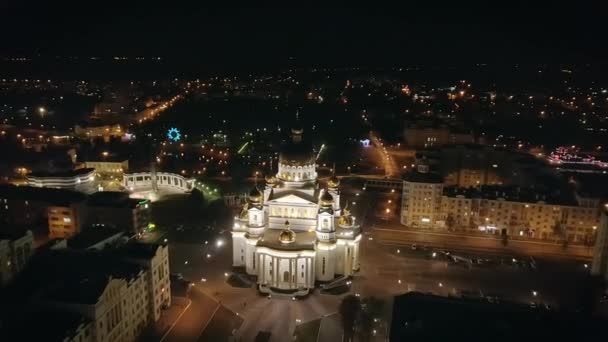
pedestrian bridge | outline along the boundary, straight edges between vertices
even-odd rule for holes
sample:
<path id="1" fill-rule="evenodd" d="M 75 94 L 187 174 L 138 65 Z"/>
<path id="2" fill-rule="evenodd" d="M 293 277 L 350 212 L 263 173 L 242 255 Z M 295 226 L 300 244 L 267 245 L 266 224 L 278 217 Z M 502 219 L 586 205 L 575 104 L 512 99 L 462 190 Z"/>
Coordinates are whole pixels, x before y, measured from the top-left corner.
<path id="1" fill-rule="evenodd" d="M 162 172 L 156 172 L 156 182 L 158 189 L 167 189 L 176 190 L 184 192 L 188 192 L 192 190 L 193 179 L 188 179 L 178 174 Z M 131 191 L 144 189 L 148 188 L 153 189 L 153 180 L 151 172 L 143 172 L 139 173 L 123 174 L 123 186 Z"/>

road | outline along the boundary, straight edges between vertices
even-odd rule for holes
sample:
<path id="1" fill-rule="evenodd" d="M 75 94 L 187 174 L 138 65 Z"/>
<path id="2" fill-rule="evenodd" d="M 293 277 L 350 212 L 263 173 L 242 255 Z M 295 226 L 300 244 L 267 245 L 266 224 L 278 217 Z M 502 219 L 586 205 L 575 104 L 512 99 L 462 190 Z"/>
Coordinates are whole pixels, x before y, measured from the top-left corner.
<path id="1" fill-rule="evenodd" d="M 214 300 L 195 287 L 190 292 L 190 296 L 189 297 L 192 303 L 162 341 L 163 342 L 173 342 L 196 341 L 198 336 L 201 334 L 219 307 L 219 304 Z"/>
<path id="2" fill-rule="evenodd" d="M 399 176 L 400 172 L 395 161 L 392 156 L 388 153 L 387 149 L 374 132 L 370 132 L 370 140 L 372 144 L 373 151 L 375 155 L 374 159 L 377 161 L 379 167 L 384 168 L 386 177 L 395 177 Z"/>
<path id="3" fill-rule="evenodd" d="M 401 228 L 394 229 L 374 228 L 375 237 L 380 241 L 389 244 L 420 244 L 444 249 L 478 251 L 487 253 L 510 254 L 515 254 L 542 257 L 567 258 L 586 260 L 592 259 L 592 248 L 580 245 L 570 245 L 565 251 L 561 244 L 537 241 L 523 240 L 509 240 L 507 246 L 503 245 L 501 240 L 493 237 L 489 237 L 455 234 L 432 232 L 427 232 L 416 230 L 409 230 Z"/>
<path id="4" fill-rule="evenodd" d="M 471 250 L 478 239 L 483 244 L 500 244 L 499 240 L 466 237 L 382 229 L 363 229 L 366 233 L 361 242 L 361 270 L 353 277 L 350 293 L 362 296 L 376 296 L 387 302 L 386 320 L 390 318 L 391 297 L 409 291 L 429 292 L 443 295 L 456 294 L 466 291 L 482 292 L 521 302 L 540 300 L 554 305 L 575 306 L 576 296 L 588 274 L 588 269 L 580 262 L 570 260 L 538 259 L 536 269 L 524 268 L 509 262 L 490 267 L 467 267 L 444 260 L 428 258 L 424 255 L 401 247 L 410 241 L 421 244 L 444 246 L 448 242 L 457 241 L 461 247 Z M 311 321 L 336 312 L 344 295 L 325 295 L 316 291 L 306 298 L 294 300 L 289 297 L 274 296 L 269 298 L 260 294 L 255 287 L 247 288 L 235 288 L 225 282 L 231 271 L 232 248 L 229 233 L 202 238 L 169 236 L 171 270 L 175 273 L 181 273 L 196 284 L 191 295 L 193 303 L 167 337 L 166 341 L 179 341 L 226 340 L 235 328 L 238 341 L 253 341 L 260 331 L 271 332 L 271 341 L 282 341 L 289 340 L 298 324 Z M 346 187 L 343 196 L 344 200 L 354 203 L 352 207 L 356 214 L 364 215 L 371 202 L 378 200 L 355 188 Z M 499 246 L 482 246 L 476 252 L 493 256 Z M 335 333 L 340 328 L 324 326 L 322 331 Z M 516 241 L 511 241 L 508 246 L 517 245 Z M 514 251 L 503 250 L 503 254 Z M 538 297 L 533 298 L 534 290 Z"/>

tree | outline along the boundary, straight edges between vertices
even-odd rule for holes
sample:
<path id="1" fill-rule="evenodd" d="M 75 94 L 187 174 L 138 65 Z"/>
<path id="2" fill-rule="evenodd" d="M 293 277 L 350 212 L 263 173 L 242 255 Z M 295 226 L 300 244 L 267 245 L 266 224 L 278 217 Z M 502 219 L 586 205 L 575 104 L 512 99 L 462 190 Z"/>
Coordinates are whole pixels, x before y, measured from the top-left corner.
<path id="1" fill-rule="evenodd" d="M 361 303 L 361 311 L 359 315 L 358 324 L 360 334 L 359 335 L 361 341 L 369 341 L 372 336 L 372 332 L 374 328 L 375 319 L 376 319 L 382 316 L 382 312 L 384 308 L 384 302 L 377 298 L 372 296 L 364 299 Z"/>
<path id="2" fill-rule="evenodd" d="M 344 298 L 340 304 L 339 311 L 341 315 L 342 322 L 344 333 L 344 342 L 353 342 L 355 324 L 361 310 L 361 303 L 358 297 L 353 295 L 349 295 Z"/>

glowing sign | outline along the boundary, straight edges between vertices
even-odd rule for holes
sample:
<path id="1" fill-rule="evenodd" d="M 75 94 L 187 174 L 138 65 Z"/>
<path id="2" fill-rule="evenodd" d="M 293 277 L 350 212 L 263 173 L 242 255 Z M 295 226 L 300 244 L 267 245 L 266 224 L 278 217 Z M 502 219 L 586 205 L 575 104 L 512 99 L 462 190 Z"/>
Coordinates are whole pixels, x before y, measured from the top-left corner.
<path id="1" fill-rule="evenodd" d="M 176 128 L 170 128 L 167 132 L 167 138 L 172 141 L 176 142 L 180 140 L 181 139 L 181 135 L 180 131 Z"/>

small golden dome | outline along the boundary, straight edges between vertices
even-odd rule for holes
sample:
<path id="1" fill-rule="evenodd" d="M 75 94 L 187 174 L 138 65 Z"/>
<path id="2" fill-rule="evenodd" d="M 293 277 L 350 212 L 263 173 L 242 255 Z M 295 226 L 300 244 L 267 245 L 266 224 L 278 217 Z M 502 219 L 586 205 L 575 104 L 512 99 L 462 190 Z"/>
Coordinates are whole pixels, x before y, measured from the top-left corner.
<path id="1" fill-rule="evenodd" d="M 329 188 L 338 188 L 340 184 L 340 181 L 334 174 L 328 181 L 327 183 Z"/>
<path id="2" fill-rule="evenodd" d="M 265 177 L 266 183 L 270 185 L 273 185 L 277 183 L 277 179 L 274 175 L 270 175 Z"/>
<path id="3" fill-rule="evenodd" d="M 333 205 L 333 197 L 326 189 L 320 199 L 322 208 L 323 207 L 332 207 Z"/>
<path id="4" fill-rule="evenodd" d="M 262 196 L 262 194 L 260 190 L 259 190 L 256 185 L 250 192 L 249 195 L 249 201 L 253 203 L 256 203 L 261 202 Z"/>
<path id="5" fill-rule="evenodd" d="M 291 230 L 290 227 L 289 221 L 285 221 L 285 229 L 280 232 L 279 237 L 279 241 L 282 243 L 287 244 L 295 242 L 296 238 L 296 233 Z"/>

